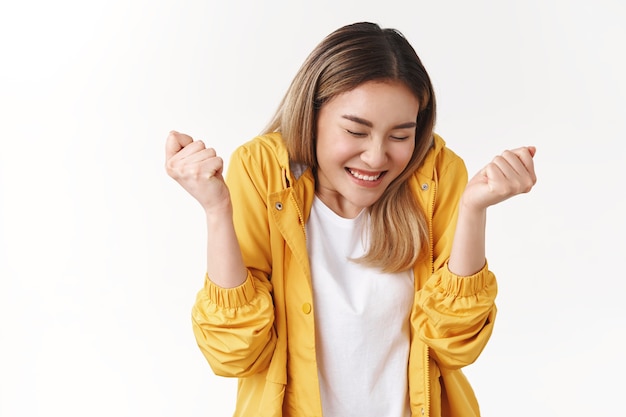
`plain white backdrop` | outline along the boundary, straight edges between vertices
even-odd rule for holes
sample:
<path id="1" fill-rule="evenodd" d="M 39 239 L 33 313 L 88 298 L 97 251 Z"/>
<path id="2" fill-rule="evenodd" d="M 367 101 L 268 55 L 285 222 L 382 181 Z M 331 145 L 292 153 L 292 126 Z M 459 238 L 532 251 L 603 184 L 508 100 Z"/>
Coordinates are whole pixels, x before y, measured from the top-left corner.
<path id="1" fill-rule="evenodd" d="M 236 146 L 257 134 L 268 121 L 301 62 L 323 36 L 342 25 L 365 19 L 401 30 L 413 44 L 433 79 L 439 107 L 437 130 L 466 162 L 471 175 L 504 149 L 531 144 L 537 146 L 536 164 L 539 180 L 533 191 L 489 209 L 488 259 L 499 280 L 499 314 L 492 340 L 476 363 L 466 369 L 486 416 L 625 416 L 622 379 L 626 349 L 625 198 L 626 84 L 625 77 L 626 6 L 619 0 L 575 1 L 536 0 L 518 1 L 254 1 L 59 1 L 2 2 L 0 6 L 0 416 L 230 416 L 234 407 L 235 381 L 214 376 L 194 342 L 189 314 L 197 291 L 201 288 L 205 262 L 205 225 L 200 206 L 164 173 L 164 143 L 169 130 L 176 128 L 208 143 L 227 159 Z"/>

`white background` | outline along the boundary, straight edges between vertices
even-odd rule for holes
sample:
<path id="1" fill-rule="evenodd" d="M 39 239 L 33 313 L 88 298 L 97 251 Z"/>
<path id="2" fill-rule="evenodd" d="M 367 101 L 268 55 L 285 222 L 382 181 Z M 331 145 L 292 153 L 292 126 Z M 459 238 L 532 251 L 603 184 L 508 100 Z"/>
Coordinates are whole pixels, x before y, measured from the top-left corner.
<path id="1" fill-rule="evenodd" d="M 489 209 L 488 259 L 499 280 L 499 315 L 491 343 L 467 373 L 479 397 L 484 416 L 626 416 L 623 397 L 626 347 L 625 200 L 626 83 L 625 78 L 626 7 L 620 0 L 572 1 L 537 0 L 517 1 L 230 1 L 58 1 L 1 2 L 0 13 L 0 416 L 230 416 L 233 410 L 235 381 L 214 376 L 197 347 L 191 331 L 190 310 L 203 276 L 205 234 L 203 214 L 198 204 L 164 173 L 164 145 L 168 130 L 175 129 L 205 140 L 224 156 L 263 129 L 303 59 L 326 34 L 344 24 L 366 19 L 401 30 L 411 41 L 434 80 L 439 108 L 437 130 L 465 160 L 472 174 L 503 149 L 531 144 L 537 146 L 536 165 L 539 181 L 532 192 Z"/>

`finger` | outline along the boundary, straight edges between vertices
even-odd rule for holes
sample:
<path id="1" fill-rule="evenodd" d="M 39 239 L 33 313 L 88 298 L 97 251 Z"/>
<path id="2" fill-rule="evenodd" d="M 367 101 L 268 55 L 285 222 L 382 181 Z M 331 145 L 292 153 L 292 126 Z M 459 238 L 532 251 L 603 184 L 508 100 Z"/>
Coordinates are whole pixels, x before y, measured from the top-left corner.
<path id="1" fill-rule="evenodd" d="M 169 159 L 177 153 L 182 149 L 194 141 L 190 136 L 176 132 L 171 130 L 166 140 L 166 159 Z"/>
<path id="2" fill-rule="evenodd" d="M 197 179 L 203 179 L 208 180 L 214 177 L 221 178 L 222 173 L 224 164 L 222 158 L 218 156 L 214 156 L 207 159 L 191 163 L 186 164 L 187 170 L 189 175 Z"/>
<path id="3" fill-rule="evenodd" d="M 203 148 L 198 150 L 187 155 L 183 156 L 182 160 L 186 163 L 198 163 L 209 160 L 215 158 L 219 158 L 216 153 L 215 149 L 211 148 Z M 191 147 L 195 145 L 195 143 L 188 146 Z M 186 147 L 181 153 L 187 150 Z"/>
<path id="4" fill-rule="evenodd" d="M 520 172 L 525 172 L 526 170 L 523 164 L 517 156 L 510 151 L 505 151 L 500 155 L 494 157 L 491 164 L 497 167 L 501 172 L 504 178 L 509 179 L 509 180 L 518 177 Z"/>
<path id="5" fill-rule="evenodd" d="M 224 165 L 223 162 L 222 158 L 218 157 L 214 157 L 209 161 L 211 162 L 210 169 L 206 176 L 207 179 L 217 178 L 218 179 L 223 180 L 222 174 Z"/>
<path id="6" fill-rule="evenodd" d="M 518 170 L 521 175 L 528 174 L 532 181 L 533 186 L 536 182 L 537 178 L 536 177 L 534 166 L 534 156 L 536 153 L 536 147 L 532 146 L 514 149 L 510 152 L 517 156 L 524 166 L 524 171 Z"/>
<path id="7" fill-rule="evenodd" d="M 506 151 L 501 155 L 495 158 L 494 159 L 493 163 L 501 171 L 507 184 L 502 184 L 507 189 L 515 194 L 529 191 L 535 183 L 536 181 L 530 153 L 526 150 L 526 154 L 521 157 L 529 160 L 530 168 L 526 166 L 520 157 L 512 151 Z"/>
<path id="8" fill-rule="evenodd" d="M 520 157 L 524 157 L 527 155 L 533 158 L 536 152 L 536 147 L 532 146 L 524 146 L 526 147 L 521 147 L 516 149 L 510 150 L 514 153 Z"/>
<path id="9" fill-rule="evenodd" d="M 536 148 L 533 146 L 528 146 L 526 147 L 522 147 L 510 150 L 509 151 L 517 156 L 523 162 L 526 167 L 532 165 L 532 161 L 536 152 Z"/>
<path id="10" fill-rule="evenodd" d="M 196 153 L 204 151 L 206 148 L 204 142 L 200 140 L 197 140 L 190 143 L 180 150 L 176 155 L 176 159 L 183 160 Z"/>
<path id="11" fill-rule="evenodd" d="M 506 177 L 500 168 L 496 163 L 493 162 L 488 164 L 482 169 L 481 174 L 484 181 L 487 185 L 491 191 L 496 191 L 497 184 L 500 184 L 506 181 Z"/>

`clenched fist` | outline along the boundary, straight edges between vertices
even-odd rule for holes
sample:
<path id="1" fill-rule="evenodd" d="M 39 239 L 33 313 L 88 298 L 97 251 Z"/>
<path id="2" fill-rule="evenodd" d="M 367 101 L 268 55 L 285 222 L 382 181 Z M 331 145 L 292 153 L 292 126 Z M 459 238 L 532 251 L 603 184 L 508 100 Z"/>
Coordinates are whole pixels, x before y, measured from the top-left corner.
<path id="1" fill-rule="evenodd" d="M 537 181 L 533 159 L 536 151 L 535 147 L 530 146 L 504 151 L 501 155 L 497 156 L 469 181 L 463 196 L 464 205 L 475 208 L 482 209 L 500 202 L 519 194 L 529 192 Z"/>
<path id="2" fill-rule="evenodd" d="M 224 163 L 222 158 L 218 156 L 213 148 L 207 148 L 203 142 L 199 140 L 194 141 L 192 137 L 172 130 L 166 139 L 166 161 L 165 165 L 167 173 L 198 201 L 206 212 L 231 210 L 230 194 L 222 176 Z"/>

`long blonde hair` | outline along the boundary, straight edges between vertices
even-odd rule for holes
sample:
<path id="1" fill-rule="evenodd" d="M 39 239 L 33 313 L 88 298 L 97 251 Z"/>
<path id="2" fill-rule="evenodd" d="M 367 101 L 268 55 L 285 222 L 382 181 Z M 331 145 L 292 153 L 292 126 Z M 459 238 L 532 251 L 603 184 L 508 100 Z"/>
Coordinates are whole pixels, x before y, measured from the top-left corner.
<path id="1" fill-rule="evenodd" d="M 411 268 L 423 253 L 428 241 L 428 227 L 424 213 L 409 188 L 408 180 L 421 165 L 431 145 L 436 111 L 435 96 L 430 78 L 415 51 L 403 35 L 395 29 L 384 29 L 375 23 L 361 22 L 341 27 L 330 34 L 316 47 L 301 66 L 264 133 L 281 132 L 292 161 L 310 166 L 316 175 L 318 165 L 316 155 L 316 124 L 319 110 L 323 104 L 339 94 L 349 91 L 368 81 L 394 80 L 404 83 L 418 98 L 420 106 L 417 118 L 414 152 L 406 168 L 388 187 L 378 201 L 369 208 L 371 218 L 370 245 L 365 255 L 356 261 L 367 265 L 380 268 L 386 272 L 397 272 Z"/>

